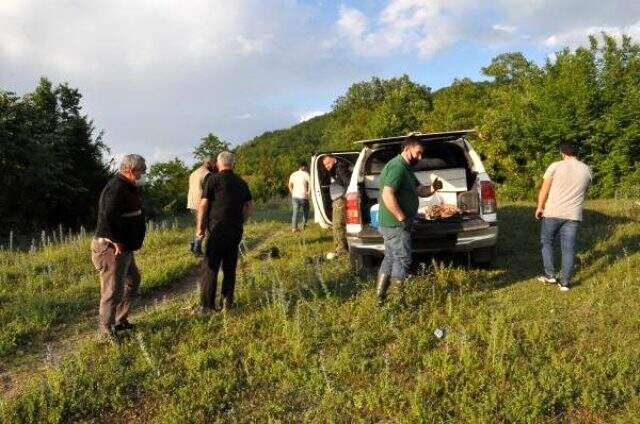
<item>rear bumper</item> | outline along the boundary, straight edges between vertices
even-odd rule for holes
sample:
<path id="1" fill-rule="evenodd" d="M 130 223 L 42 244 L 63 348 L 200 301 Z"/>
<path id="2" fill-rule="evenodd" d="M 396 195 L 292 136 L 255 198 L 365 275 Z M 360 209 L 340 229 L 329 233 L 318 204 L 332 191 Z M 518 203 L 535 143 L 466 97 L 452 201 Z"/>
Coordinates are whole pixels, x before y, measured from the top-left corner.
<path id="1" fill-rule="evenodd" d="M 412 249 L 415 254 L 445 252 L 469 252 L 476 249 L 495 246 L 498 238 L 498 227 L 497 222 L 489 223 L 483 221 L 460 224 L 454 225 L 448 224 L 442 228 L 436 228 L 434 224 L 430 224 L 432 228 L 416 228 L 412 238 Z M 347 234 L 347 240 L 351 251 L 356 251 L 360 254 L 368 254 L 377 256 L 384 255 L 384 243 L 381 235 L 374 228 L 366 228 L 359 234 Z"/>

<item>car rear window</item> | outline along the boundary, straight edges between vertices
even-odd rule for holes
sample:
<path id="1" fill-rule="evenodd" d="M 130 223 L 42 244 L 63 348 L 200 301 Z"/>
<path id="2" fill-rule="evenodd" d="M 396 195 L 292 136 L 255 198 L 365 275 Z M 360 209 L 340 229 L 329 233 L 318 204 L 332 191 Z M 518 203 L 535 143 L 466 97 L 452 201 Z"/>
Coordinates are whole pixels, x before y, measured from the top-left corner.
<path id="1" fill-rule="evenodd" d="M 467 168 L 467 161 L 463 150 L 456 144 L 444 142 L 432 142 L 430 143 L 425 143 L 423 158 L 415 167 L 415 172 L 452 168 Z M 370 156 L 365 167 L 365 173 L 368 175 L 375 175 L 380 174 L 386 163 L 400 153 L 400 146 L 396 145 L 374 151 Z"/>

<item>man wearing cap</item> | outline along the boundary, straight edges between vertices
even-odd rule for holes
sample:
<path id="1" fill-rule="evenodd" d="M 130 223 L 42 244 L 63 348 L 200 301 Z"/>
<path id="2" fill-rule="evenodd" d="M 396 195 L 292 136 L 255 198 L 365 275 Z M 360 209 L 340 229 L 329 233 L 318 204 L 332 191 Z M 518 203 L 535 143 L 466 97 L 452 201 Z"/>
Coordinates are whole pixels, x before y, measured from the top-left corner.
<path id="1" fill-rule="evenodd" d="M 137 294 L 141 278 L 134 259 L 134 252 L 142 246 L 146 228 L 139 187 L 144 183 L 146 175 L 146 164 L 144 158 L 134 153 L 123 157 L 119 167 L 119 171 L 104 187 L 99 200 L 97 225 L 95 235 L 91 243 L 91 259 L 100 276 L 101 290 L 99 310 L 99 332 L 108 339 L 115 340 L 117 331 L 128 330 L 134 327 L 127 319 L 133 299 Z"/>

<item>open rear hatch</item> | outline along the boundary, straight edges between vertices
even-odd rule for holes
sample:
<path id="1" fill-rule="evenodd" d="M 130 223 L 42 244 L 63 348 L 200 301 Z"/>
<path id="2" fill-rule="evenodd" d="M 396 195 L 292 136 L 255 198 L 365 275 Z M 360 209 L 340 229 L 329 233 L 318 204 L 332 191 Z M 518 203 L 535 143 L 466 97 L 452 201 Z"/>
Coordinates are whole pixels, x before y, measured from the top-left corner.
<path id="1" fill-rule="evenodd" d="M 479 192 L 477 184 L 477 173 L 473 171 L 472 161 L 468 154 L 468 145 L 461 136 L 470 132 L 467 131 L 445 133 L 436 133 L 424 135 L 423 145 L 424 149 L 423 159 L 414 167 L 415 175 L 422 184 L 431 185 L 437 177 L 443 184 L 443 188 L 433 197 L 419 199 L 419 213 L 423 213 L 427 207 L 435 205 L 451 205 L 460 211 L 458 217 L 460 221 L 479 218 L 480 210 Z M 371 223 L 370 211 L 372 206 L 376 205 L 379 201 L 379 177 L 382 170 L 389 161 L 400 153 L 401 148 L 400 144 L 406 137 L 394 137 L 396 138 L 380 139 L 363 141 L 371 150 L 363 168 L 363 176 L 361 185 L 362 213 L 365 225 Z"/>

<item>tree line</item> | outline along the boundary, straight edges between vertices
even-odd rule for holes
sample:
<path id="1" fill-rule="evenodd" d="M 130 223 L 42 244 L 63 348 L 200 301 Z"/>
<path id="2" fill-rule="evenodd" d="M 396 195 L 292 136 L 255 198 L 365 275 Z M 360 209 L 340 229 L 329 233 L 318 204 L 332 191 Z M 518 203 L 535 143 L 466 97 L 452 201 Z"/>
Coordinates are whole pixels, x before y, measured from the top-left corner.
<path id="1" fill-rule="evenodd" d="M 581 155 L 594 171 L 594 186 L 590 192 L 591 197 L 636 196 L 640 194 L 640 170 L 637 166 L 640 156 L 640 46 L 627 36 L 618 41 L 607 34 L 590 37 L 588 47 L 561 50 L 540 67 L 520 53 L 507 53 L 496 56 L 482 71 L 488 80 L 457 79 L 450 86 L 433 93 L 430 88 L 412 81 L 408 76 L 384 80 L 377 78 L 354 84 L 335 101 L 329 113 L 286 130 L 268 132 L 237 148 L 240 172 L 248 176 L 258 197 L 286 194 L 285 180 L 299 160 L 307 159 L 316 151 L 354 149 L 353 140 L 399 135 L 414 131 L 426 132 L 473 128 L 478 130 L 472 141 L 498 186 L 501 197 L 516 200 L 533 198 L 544 169 L 558 157 L 558 145 L 564 141 L 577 141 L 581 147 Z"/>
<path id="2" fill-rule="evenodd" d="M 412 81 L 409 76 L 387 79 L 374 78 L 354 84 L 336 100 L 328 113 L 286 129 L 267 132 L 237 147 L 237 172 L 246 177 L 256 200 L 286 195 L 286 181 L 301 160 L 308 160 L 317 151 L 354 150 L 356 140 L 405 134 L 412 131 L 425 132 L 477 128 L 471 140 L 497 184 L 501 197 L 516 200 L 533 198 L 544 169 L 558 157 L 558 145 L 564 141 L 577 141 L 581 147 L 581 155 L 594 171 L 594 186 L 590 192 L 591 197 L 640 196 L 640 45 L 627 36 L 619 40 L 606 34 L 590 37 L 588 47 L 561 50 L 539 67 L 520 53 L 507 53 L 496 56 L 482 71 L 487 80 L 457 79 L 449 86 L 434 92 L 427 86 Z M 92 122 L 82 111 L 80 92 L 64 83 L 55 87 L 43 78 L 33 92 L 20 97 L 11 92 L 0 90 L 0 223 L 3 228 L 39 228 L 61 224 L 72 226 L 93 222 L 100 190 L 113 171 L 113 164 L 106 159 L 108 151 L 101 132 L 96 132 Z M 178 158 L 151 165 L 146 194 L 151 215 L 184 213 L 189 174 L 205 156 L 230 148 L 229 143 L 209 133 L 194 150 L 194 164 L 188 164 Z"/>
<path id="3" fill-rule="evenodd" d="M 62 224 L 71 227 L 77 227 L 87 223 L 96 214 L 97 200 L 101 189 L 109 175 L 109 163 L 104 159 L 107 148 L 102 140 L 102 133 L 96 132 L 92 122 L 87 116 L 82 114 L 81 93 L 67 84 L 54 85 L 43 77 L 34 91 L 21 97 L 11 92 L 0 90 L 0 226 L 8 232 L 13 229 L 31 231 Z"/>

